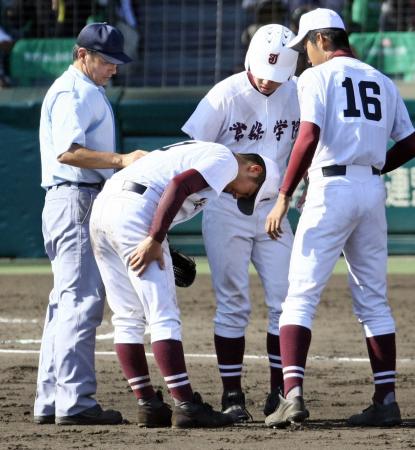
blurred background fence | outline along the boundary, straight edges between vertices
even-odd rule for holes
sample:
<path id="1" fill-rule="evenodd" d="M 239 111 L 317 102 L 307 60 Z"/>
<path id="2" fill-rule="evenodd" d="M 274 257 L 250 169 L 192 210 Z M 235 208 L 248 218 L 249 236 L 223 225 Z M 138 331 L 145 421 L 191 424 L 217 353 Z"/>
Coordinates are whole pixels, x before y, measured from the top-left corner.
<path id="1" fill-rule="evenodd" d="M 273 22 L 287 25 L 295 31 L 302 13 L 317 6 L 330 7 L 342 15 L 351 33 L 357 34 L 352 41 L 357 53 L 364 58 L 368 56 L 373 64 L 398 78 L 413 79 L 415 52 L 415 0 L 376 1 L 370 0 L 328 0 L 324 1 L 250 0 L 2 0 L 0 20 L 0 47 L 3 53 L 3 65 L 4 83 L 15 85 L 46 85 L 71 62 L 74 38 L 86 23 L 96 21 L 106 21 L 119 27 L 125 35 L 127 53 L 134 58 L 134 63 L 121 68 L 115 84 L 125 86 L 172 86 L 207 85 L 215 83 L 242 68 L 243 57 L 251 36 L 260 25 Z M 387 61 L 400 61 L 400 72 L 388 70 L 392 65 Z"/>
<path id="2" fill-rule="evenodd" d="M 40 163 L 38 137 L 40 106 L 48 85 L 71 63 L 75 37 L 87 22 L 106 21 L 119 27 L 124 33 L 127 53 L 134 58 L 134 63 L 122 67 L 108 92 L 117 120 L 118 150 L 126 153 L 136 148 L 152 149 L 185 139 L 181 127 L 206 92 L 213 84 L 243 68 L 244 55 L 250 38 L 259 26 L 268 23 L 283 23 L 295 31 L 302 13 L 318 6 L 329 7 L 341 13 L 351 33 L 350 42 L 358 56 L 396 80 L 415 124 L 415 1 L 329 0 L 325 1 L 181 0 L 0 0 L 0 179 L 2 195 L 0 199 L 0 257 L 44 257 L 41 230 L 41 214 L 44 192 L 40 187 Z M 387 210 L 389 230 L 389 252 L 397 254 L 415 254 L 415 166 L 412 162 L 384 177 L 388 191 Z M 171 241 L 190 254 L 204 254 L 199 217 L 176 228 L 171 233 Z M 294 228 L 299 215 L 291 209 L 290 218 Z"/>

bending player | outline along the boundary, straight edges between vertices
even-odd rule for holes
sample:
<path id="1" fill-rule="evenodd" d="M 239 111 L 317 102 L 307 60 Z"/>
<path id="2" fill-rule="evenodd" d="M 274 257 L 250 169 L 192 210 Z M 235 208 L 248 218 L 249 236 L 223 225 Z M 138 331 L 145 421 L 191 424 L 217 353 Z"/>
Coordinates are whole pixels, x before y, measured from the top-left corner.
<path id="1" fill-rule="evenodd" d="M 251 260 L 261 279 L 268 308 L 268 326 L 266 341 L 270 370 L 270 392 L 265 403 L 264 413 L 268 415 L 275 410 L 283 381 L 281 366 L 278 325 L 282 302 L 286 296 L 288 284 L 288 269 L 293 237 L 289 223 L 285 218 L 283 223 L 284 237 L 278 241 L 271 240 L 265 232 L 263 225 L 275 201 L 282 175 L 299 126 L 299 108 L 296 91 L 296 84 L 290 80 L 296 69 L 297 53 L 286 46 L 295 34 L 281 25 L 272 24 L 261 27 L 252 38 L 245 60 L 246 71 L 234 75 L 222 81 L 212 88 L 183 127 L 183 131 L 193 138 L 220 143 L 235 151 L 252 152 L 264 155 L 276 162 L 278 169 L 278 179 L 270 196 L 259 205 L 255 212 L 241 210 L 233 197 L 224 193 L 203 212 L 203 237 L 211 271 L 217 306 L 215 318 L 214 340 L 219 370 L 223 385 L 222 410 L 233 415 L 239 421 L 249 420 L 250 415 L 246 408 L 241 382 L 245 344 L 245 333 L 251 310 L 248 267 Z"/>
<path id="2" fill-rule="evenodd" d="M 173 270 L 166 235 L 169 227 L 191 218 L 224 191 L 240 201 L 245 207 L 254 209 L 260 200 L 269 196 L 269 185 L 273 190 L 277 179 L 277 169 L 273 161 L 255 154 L 234 154 L 223 145 L 212 143 L 191 141 L 178 144 L 164 151 L 153 151 L 142 159 L 140 164 L 132 164 L 128 170 L 121 170 L 108 181 L 94 204 L 91 216 L 91 233 L 94 253 L 105 287 L 109 305 L 113 312 L 114 336 L 116 351 L 123 371 L 138 401 L 139 423 L 146 426 L 205 427 L 214 427 L 227 425 L 233 422 L 233 417 L 213 410 L 202 402 L 199 394 L 193 393 L 187 373 L 181 339 L 181 325 L 177 303 Z M 151 383 L 144 350 L 143 339 L 146 320 L 149 326 L 154 356 L 174 400 L 173 415 L 171 410 L 155 392 Z"/>

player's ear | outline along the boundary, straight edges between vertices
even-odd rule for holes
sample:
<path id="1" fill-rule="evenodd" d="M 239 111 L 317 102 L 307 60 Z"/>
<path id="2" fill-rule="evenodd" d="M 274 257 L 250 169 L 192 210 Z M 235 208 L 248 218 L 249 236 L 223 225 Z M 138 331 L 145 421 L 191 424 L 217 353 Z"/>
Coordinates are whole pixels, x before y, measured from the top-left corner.
<path id="1" fill-rule="evenodd" d="M 253 175 L 258 175 L 262 174 L 263 170 L 263 168 L 261 165 L 253 163 L 248 168 L 249 173 Z"/>
<path id="2" fill-rule="evenodd" d="M 87 53 L 88 52 L 86 48 L 82 47 L 79 47 L 77 51 L 77 59 L 84 59 L 86 57 Z"/>
<path id="3" fill-rule="evenodd" d="M 329 40 L 327 36 L 320 33 L 318 33 L 317 36 L 317 42 L 320 42 L 320 45 L 323 51 L 328 51 L 331 49 L 332 45 L 331 41 Z"/>

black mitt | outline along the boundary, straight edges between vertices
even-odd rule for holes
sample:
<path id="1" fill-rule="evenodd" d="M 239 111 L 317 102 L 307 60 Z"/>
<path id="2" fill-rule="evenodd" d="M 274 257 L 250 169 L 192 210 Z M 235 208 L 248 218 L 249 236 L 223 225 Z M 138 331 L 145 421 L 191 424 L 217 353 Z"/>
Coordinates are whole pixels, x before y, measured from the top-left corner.
<path id="1" fill-rule="evenodd" d="M 174 273 L 175 281 L 176 286 L 181 287 L 188 287 L 194 282 L 196 275 L 196 264 L 194 260 L 186 255 L 171 247 L 170 248 L 170 252 L 172 260 Z"/>

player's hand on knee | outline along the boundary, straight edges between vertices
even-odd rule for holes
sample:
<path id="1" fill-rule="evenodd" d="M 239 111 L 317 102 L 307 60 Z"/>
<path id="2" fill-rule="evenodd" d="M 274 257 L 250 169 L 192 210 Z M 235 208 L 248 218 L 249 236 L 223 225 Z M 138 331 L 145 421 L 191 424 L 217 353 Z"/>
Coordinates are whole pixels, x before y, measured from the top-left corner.
<path id="1" fill-rule="evenodd" d="M 274 240 L 278 239 L 282 236 L 283 232 L 281 225 L 285 215 L 286 215 L 288 210 L 290 201 L 290 197 L 286 196 L 283 194 L 279 194 L 276 204 L 267 216 L 265 226 L 265 230 L 270 237 L 270 238 Z"/>
<path id="2" fill-rule="evenodd" d="M 147 238 L 143 240 L 131 254 L 129 258 L 129 266 L 138 276 L 142 275 L 153 261 L 157 261 L 160 269 L 165 269 L 162 246 L 159 242 L 155 240 L 149 235 Z"/>

